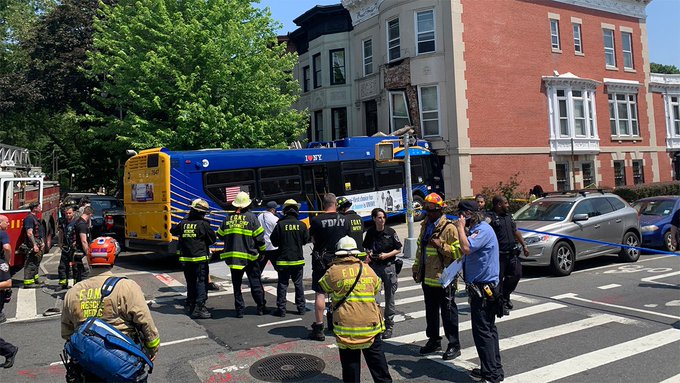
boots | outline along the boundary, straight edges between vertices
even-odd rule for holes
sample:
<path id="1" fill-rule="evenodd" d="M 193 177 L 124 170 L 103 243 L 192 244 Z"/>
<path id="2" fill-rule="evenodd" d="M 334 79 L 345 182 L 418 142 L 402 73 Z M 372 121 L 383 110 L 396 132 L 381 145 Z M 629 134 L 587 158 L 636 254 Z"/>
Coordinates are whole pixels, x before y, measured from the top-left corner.
<path id="1" fill-rule="evenodd" d="M 197 305 L 193 312 L 192 311 L 191 317 L 195 319 L 208 319 L 212 318 L 211 314 L 204 305 Z"/>
<path id="2" fill-rule="evenodd" d="M 319 341 L 325 341 L 324 328 L 324 324 L 322 323 L 313 323 L 312 326 L 312 330 L 309 336 L 309 339 Z"/>

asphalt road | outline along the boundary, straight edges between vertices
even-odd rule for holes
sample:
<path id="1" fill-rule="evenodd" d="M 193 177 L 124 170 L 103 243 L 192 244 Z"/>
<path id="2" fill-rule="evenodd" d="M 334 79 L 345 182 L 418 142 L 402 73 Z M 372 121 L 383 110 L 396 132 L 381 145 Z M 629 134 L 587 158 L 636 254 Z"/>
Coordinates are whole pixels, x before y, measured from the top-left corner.
<path id="1" fill-rule="evenodd" d="M 613 256 L 578 263 L 571 277 L 551 278 L 546 269 L 525 269 L 525 276 L 513 298 L 515 308 L 510 315 L 498 320 L 502 359 L 507 382 L 680 382 L 680 263 L 677 257 L 645 254 L 634 264 L 620 264 Z M 338 382 L 341 375 L 337 350 L 332 335 L 324 343 L 305 340 L 313 315 L 309 312 L 302 316 L 289 314 L 284 318 L 255 315 L 253 299 L 245 292 L 247 308 L 244 319 L 234 318 L 231 286 L 226 265 L 219 263 L 211 265 L 211 273 L 224 290 L 212 293 L 208 306 L 212 308 L 214 319 L 195 321 L 182 314 L 181 305 L 185 290 L 182 272 L 166 260 L 130 253 L 122 255 L 114 271 L 138 282 L 144 291 L 161 334 L 162 344 L 150 382 L 258 382 L 252 375 L 267 372 L 260 361 L 268 357 L 286 358 L 289 365 L 316 362 L 322 371 L 308 382 Z M 14 368 L 0 371 L 0 382 L 40 382 L 63 381 L 64 371 L 59 358 L 63 343 L 59 336 L 58 316 L 42 316 L 45 310 L 61 306 L 55 291 L 58 254 L 47 256 L 44 263 L 51 285 L 41 290 L 14 290 L 13 300 L 4 309 L 10 321 L 0 325 L 0 336 L 21 347 Z M 393 380 L 423 382 L 439 380 L 469 382 L 468 369 L 479 365 L 470 330 L 467 300 L 463 292 L 457 294 L 463 355 L 452 362 L 443 362 L 440 353 L 422 358 L 417 349 L 426 342 L 422 290 L 411 280 L 408 260 L 400 277 L 397 298 L 398 315 L 393 338 L 384 345 Z M 274 306 L 276 285 L 271 272 L 267 272 L 266 288 L 269 305 Z M 364 382 L 372 381 L 365 368 L 361 375 Z M 306 297 L 310 308 L 313 295 L 309 290 Z M 405 237 L 405 226 L 395 227 Z"/>

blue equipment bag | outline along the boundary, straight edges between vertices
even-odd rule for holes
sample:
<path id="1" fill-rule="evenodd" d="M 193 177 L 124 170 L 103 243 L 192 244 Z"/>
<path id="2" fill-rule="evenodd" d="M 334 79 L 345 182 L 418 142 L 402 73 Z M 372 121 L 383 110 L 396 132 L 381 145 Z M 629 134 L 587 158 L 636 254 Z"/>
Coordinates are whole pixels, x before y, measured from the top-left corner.
<path id="1" fill-rule="evenodd" d="M 72 359 L 82 368 L 108 382 L 128 382 L 145 381 L 147 375 L 144 370 L 146 365 L 150 366 L 149 374 L 153 369 L 153 364 L 143 351 L 140 345 L 136 344 L 132 339 L 97 317 L 90 317 L 71 335 L 70 339 L 66 342 L 64 350 L 66 355 Z M 124 278 L 116 277 L 108 277 L 101 289 L 101 298 L 99 304 L 100 310 L 104 298 L 110 295 L 117 282 Z"/>

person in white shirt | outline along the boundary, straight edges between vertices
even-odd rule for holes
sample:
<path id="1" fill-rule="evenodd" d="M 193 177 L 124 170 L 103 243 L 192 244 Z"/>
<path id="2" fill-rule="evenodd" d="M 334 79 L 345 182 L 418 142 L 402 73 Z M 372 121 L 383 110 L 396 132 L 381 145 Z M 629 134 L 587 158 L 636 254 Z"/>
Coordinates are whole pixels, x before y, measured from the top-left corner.
<path id="1" fill-rule="evenodd" d="M 264 230 L 265 251 L 261 253 L 261 257 L 259 261 L 261 270 L 263 271 L 267 264 L 267 262 L 271 260 L 273 266 L 274 265 L 278 248 L 272 245 L 270 238 L 270 236 L 276 225 L 279 219 L 278 215 L 276 214 L 276 210 L 280 206 L 274 201 L 269 201 L 266 205 L 266 210 L 258 216 L 260 223 Z"/>

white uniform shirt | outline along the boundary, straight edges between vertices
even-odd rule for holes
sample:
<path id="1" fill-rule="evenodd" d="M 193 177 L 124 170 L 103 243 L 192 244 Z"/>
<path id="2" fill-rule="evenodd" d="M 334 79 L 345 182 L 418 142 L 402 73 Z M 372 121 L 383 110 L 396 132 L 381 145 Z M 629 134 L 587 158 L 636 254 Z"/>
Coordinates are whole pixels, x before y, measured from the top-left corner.
<path id="1" fill-rule="evenodd" d="M 276 225 L 279 219 L 275 214 L 267 210 L 263 213 L 258 216 L 260 223 L 264 230 L 264 238 L 266 247 L 266 251 L 276 250 L 279 249 L 271 244 L 270 236 Z"/>

